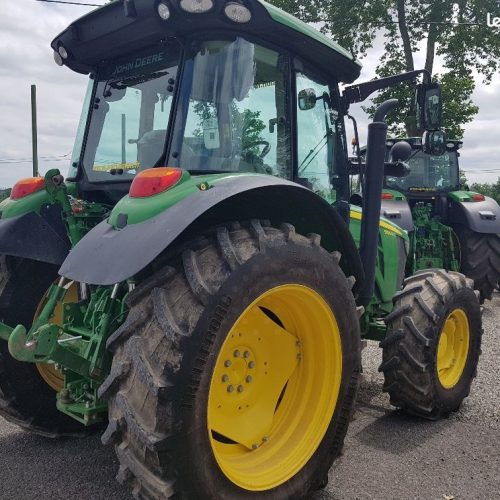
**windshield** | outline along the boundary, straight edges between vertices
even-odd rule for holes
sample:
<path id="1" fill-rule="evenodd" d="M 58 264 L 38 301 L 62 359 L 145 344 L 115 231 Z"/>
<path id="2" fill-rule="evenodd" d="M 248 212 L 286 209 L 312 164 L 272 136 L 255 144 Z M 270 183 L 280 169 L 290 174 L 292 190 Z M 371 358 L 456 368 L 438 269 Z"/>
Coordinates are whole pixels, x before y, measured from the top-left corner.
<path id="1" fill-rule="evenodd" d="M 174 132 L 169 164 L 191 171 L 233 171 L 260 172 L 286 177 L 290 176 L 289 132 L 289 121 L 287 115 L 286 89 L 287 59 L 279 53 L 249 42 L 241 37 L 231 41 L 203 41 L 193 56 L 186 61 L 182 92 Z"/>
<path id="2" fill-rule="evenodd" d="M 166 137 L 179 56 L 178 44 L 170 43 L 154 47 L 142 52 L 107 64 L 99 69 L 97 76 L 97 83 L 83 159 L 83 165 L 89 182 L 97 182 L 113 180 L 129 180 L 140 170 L 155 166 L 164 153 Z"/>
<path id="3" fill-rule="evenodd" d="M 455 189 L 459 186 L 457 151 L 449 151 L 442 155 L 438 156 L 432 156 L 419 151 L 409 158 L 408 163 L 411 171 L 409 175 L 405 177 L 385 177 L 385 184 L 386 187 L 409 192 L 414 191 L 430 191 Z"/>

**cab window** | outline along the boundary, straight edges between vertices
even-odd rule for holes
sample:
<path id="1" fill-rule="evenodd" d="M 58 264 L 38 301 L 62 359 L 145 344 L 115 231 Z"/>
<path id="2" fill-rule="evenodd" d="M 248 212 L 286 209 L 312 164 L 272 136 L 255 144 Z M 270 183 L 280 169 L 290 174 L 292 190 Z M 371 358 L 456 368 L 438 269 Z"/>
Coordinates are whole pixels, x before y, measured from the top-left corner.
<path id="1" fill-rule="evenodd" d="M 296 72 L 297 103 L 297 132 L 298 166 L 297 175 L 299 182 L 306 185 L 319 195 L 331 202 L 336 198 L 331 183 L 333 163 L 335 155 L 336 133 L 335 121 L 337 117 L 336 111 L 330 108 L 329 87 L 326 82 L 322 82 L 302 72 Z"/>

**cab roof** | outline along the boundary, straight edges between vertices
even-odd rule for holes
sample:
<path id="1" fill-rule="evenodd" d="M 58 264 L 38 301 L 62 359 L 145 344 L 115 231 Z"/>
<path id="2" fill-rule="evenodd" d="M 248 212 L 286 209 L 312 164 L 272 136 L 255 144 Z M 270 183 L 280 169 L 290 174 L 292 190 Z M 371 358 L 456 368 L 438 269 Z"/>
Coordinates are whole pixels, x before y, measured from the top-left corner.
<path id="1" fill-rule="evenodd" d="M 103 61 L 116 58 L 170 38 L 182 39 L 197 33 L 211 35 L 215 37 L 225 34 L 229 36 L 237 34 L 245 35 L 286 48 L 307 62 L 311 62 L 325 73 L 333 76 L 340 82 L 350 83 L 360 75 L 361 64 L 346 50 L 315 29 L 280 9 L 261 0 L 244 0 L 244 5 L 250 10 L 252 17 L 248 23 L 235 23 L 226 17 L 223 9 L 231 0 L 213 0 L 214 6 L 206 13 L 191 14 L 180 9 L 179 0 L 163 0 L 169 7 L 171 14 L 169 19 L 165 21 L 160 18 L 157 11 L 158 0 L 115 0 L 78 19 L 71 24 L 51 42 L 51 46 L 56 52 L 62 44 L 69 56 L 63 63 L 75 72 L 90 73 Z"/>

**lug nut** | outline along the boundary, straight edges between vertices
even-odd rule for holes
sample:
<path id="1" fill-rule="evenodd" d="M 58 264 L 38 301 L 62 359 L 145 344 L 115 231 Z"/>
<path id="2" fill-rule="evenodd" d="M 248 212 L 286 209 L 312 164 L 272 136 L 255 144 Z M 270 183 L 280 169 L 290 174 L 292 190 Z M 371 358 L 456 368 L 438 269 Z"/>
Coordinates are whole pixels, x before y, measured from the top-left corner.
<path id="1" fill-rule="evenodd" d="M 239 385 L 237 389 L 240 393 L 244 391 L 244 387 L 241 385 Z"/>
<path id="2" fill-rule="evenodd" d="M 237 358 L 238 357 L 240 356 L 240 352 L 239 350 L 235 350 L 233 354 L 233 356 Z"/>
<path id="3" fill-rule="evenodd" d="M 230 360 L 226 360 L 224 363 L 225 368 L 226 367 L 230 367 L 231 366 L 231 362 Z"/>
<path id="4" fill-rule="evenodd" d="M 249 383 L 253 382 L 252 381 L 252 376 L 248 375 L 246 378 L 246 382 Z"/>
<path id="5" fill-rule="evenodd" d="M 263 436 L 262 440 L 263 442 L 267 442 L 269 441 L 269 437 L 267 436 Z"/>
<path id="6" fill-rule="evenodd" d="M 243 358 L 248 358 L 250 356 L 250 352 L 249 351 L 245 351 L 243 355 L 245 357 Z"/>
<path id="7" fill-rule="evenodd" d="M 222 377 L 222 382 L 227 382 L 229 380 L 229 376 L 225 374 Z"/>
<path id="8" fill-rule="evenodd" d="M 249 361 L 248 367 L 252 369 L 253 368 L 255 367 L 255 362 L 251 361 L 250 363 Z"/>
<path id="9" fill-rule="evenodd" d="M 227 392 L 230 393 L 234 391 L 234 387 L 232 385 L 228 385 L 227 388 Z"/>
<path id="10" fill-rule="evenodd" d="M 252 450 L 253 448 L 254 450 L 258 449 L 259 445 L 257 444 L 253 444 L 252 446 Z"/>

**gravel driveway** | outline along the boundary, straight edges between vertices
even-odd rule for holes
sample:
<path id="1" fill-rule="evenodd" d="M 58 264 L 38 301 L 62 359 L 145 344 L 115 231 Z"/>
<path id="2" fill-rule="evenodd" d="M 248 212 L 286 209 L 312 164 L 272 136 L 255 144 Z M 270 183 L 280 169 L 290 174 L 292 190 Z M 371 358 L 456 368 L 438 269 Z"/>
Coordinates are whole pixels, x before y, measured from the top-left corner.
<path id="1" fill-rule="evenodd" d="M 500 497 L 500 294 L 496 294 L 494 300 L 485 306 L 483 345 L 478 374 L 469 397 L 460 411 L 449 418 L 438 422 L 428 422 L 402 415 L 391 409 L 386 395 L 381 393 L 382 379 L 377 370 L 380 360 L 380 353 L 376 344 L 370 344 L 364 351 L 364 378 L 358 400 L 358 410 L 349 430 L 343 455 L 330 471 L 330 482 L 325 490 L 313 496 L 315 500 L 356 499 L 366 498 L 377 499 L 491 499 Z M 113 480 L 118 468 L 112 449 L 102 447 L 98 437 L 69 441 L 52 441 L 26 433 L 0 419 L 0 499 L 23 499 L 50 500 L 74 498 L 81 500 L 108 500 L 129 498 L 128 492 Z"/>

